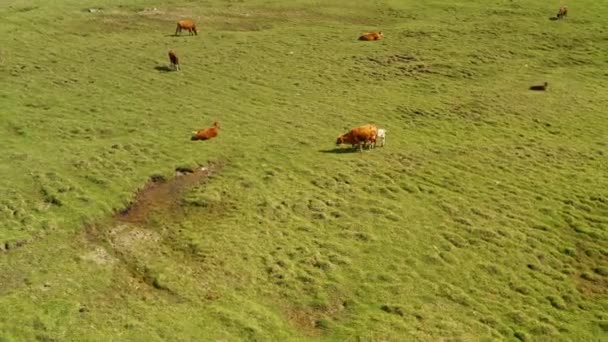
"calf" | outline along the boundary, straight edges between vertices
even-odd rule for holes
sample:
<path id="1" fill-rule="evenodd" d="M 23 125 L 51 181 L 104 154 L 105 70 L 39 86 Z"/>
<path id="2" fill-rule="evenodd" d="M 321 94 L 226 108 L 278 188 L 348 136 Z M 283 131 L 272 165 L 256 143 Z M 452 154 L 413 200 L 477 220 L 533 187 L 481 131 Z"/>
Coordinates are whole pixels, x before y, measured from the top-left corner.
<path id="1" fill-rule="evenodd" d="M 172 49 L 169 53 L 168 53 L 171 65 L 174 69 L 174 70 L 179 71 L 180 69 L 179 63 L 179 59 Z"/>
<path id="2" fill-rule="evenodd" d="M 187 30 L 189 31 L 189 35 L 193 35 L 191 34 L 197 35 L 196 25 L 193 21 L 189 20 L 181 20 L 177 22 L 177 25 L 175 34 L 176 36 L 181 33 L 182 30 Z"/>
<path id="3" fill-rule="evenodd" d="M 193 131 L 192 134 L 193 134 L 191 138 L 192 141 L 201 140 L 208 140 L 217 136 L 218 135 L 218 131 L 220 128 L 219 122 L 214 122 L 212 127 L 210 128 L 202 129 L 197 131 Z"/>
<path id="4" fill-rule="evenodd" d="M 381 145 L 379 146 L 384 147 L 386 139 L 386 129 L 380 128 L 379 128 L 377 132 L 377 136 L 376 139 L 377 143 L 379 141 Z"/>
<path id="5" fill-rule="evenodd" d="M 568 13 L 568 9 L 567 6 L 561 6 L 558 11 L 557 16 L 556 14 L 557 19 L 562 19 L 566 17 Z"/>

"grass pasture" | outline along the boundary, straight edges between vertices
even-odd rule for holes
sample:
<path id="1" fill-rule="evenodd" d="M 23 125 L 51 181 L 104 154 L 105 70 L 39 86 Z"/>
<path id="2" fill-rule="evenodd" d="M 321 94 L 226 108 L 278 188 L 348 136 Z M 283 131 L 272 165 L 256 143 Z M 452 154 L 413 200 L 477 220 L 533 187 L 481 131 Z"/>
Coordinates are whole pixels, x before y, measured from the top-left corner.
<path id="1" fill-rule="evenodd" d="M 608 339 L 608 124 L 605 109 L 608 98 L 608 6 L 596 0 L 571 2 L 568 19 L 551 21 L 559 2 L 459 0 L 312 1 L 212 0 L 204 1 L 10 0 L 0 3 L 0 319 L 0 341 L 334 340 L 343 341 L 449 340 L 598 341 Z M 386 147 L 361 153 L 335 148 L 335 138 L 349 128 L 372 121 L 388 130 Z M 149 184 L 150 177 L 172 179 L 176 167 L 208 166 L 208 174 L 190 174 L 175 183 Z M 219 120 L 222 127 L 217 139 L 191 143 L 189 133 Z M 198 23 L 199 36 L 173 36 L 177 19 L 192 18 Z M 181 60 L 182 72 L 166 72 L 168 50 L 174 48 Z M 376 42 L 356 41 L 361 32 L 383 30 L 386 38 Z M 147 205 L 123 215 L 117 214 L 140 198 Z M 528 86 L 549 81 L 548 92 L 530 92 Z"/>

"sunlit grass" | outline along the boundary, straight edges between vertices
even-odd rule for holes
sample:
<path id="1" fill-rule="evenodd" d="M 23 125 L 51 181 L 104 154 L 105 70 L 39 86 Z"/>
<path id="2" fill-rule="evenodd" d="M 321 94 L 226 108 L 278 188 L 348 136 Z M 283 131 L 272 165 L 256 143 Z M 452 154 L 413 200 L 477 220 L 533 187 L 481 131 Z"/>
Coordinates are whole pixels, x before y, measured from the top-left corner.
<path id="1" fill-rule="evenodd" d="M 233 340 L 237 339 L 422 340 L 460 339 L 600 340 L 608 330 L 607 300 L 608 252 L 606 233 L 608 210 L 606 90 L 606 10 L 600 2 L 585 1 L 571 5 L 568 19 L 550 22 L 558 7 L 521 1 L 488 4 L 484 1 L 324 1 L 211 1 L 203 3 L 135 1 L 119 6 L 109 1 L 13 1 L 0 5 L 0 99 L 0 194 L 0 340 Z M 113 214 L 129 205 L 153 174 L 170 179 L 176 167 L 222 165 L 206 182 L 168 197 L 172 205 L 155 207 L 142 222 L 116 220 Z M 335 138 L 349 128 L 372 121 L 388 130 L 386 147 L 362 153 L 336 150 Z M 220 136 L 206 142 L 190 142 L 190 132 L 220 120 Z M 199 23 L 198 37 L 173 37 L 176 19 L 193 18 Z M 182 72 L 162 72 L 170 48 L 179 54 Z M 387 37 L 377 42 L 357 42 L 360 33 L 381 29 Z M 549 81 L 548 92 L 529 92 L 528 86 Z"/>

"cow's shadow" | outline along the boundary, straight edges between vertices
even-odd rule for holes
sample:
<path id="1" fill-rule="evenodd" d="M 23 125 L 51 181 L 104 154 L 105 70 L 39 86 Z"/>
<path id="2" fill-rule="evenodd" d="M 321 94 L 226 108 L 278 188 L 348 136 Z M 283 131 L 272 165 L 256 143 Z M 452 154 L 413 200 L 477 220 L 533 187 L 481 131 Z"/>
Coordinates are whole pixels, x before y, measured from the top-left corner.
<path id="1" fill-rule="evenodd" d="M 357 148 L 344 148 L 338 147 L 336 148 L 324 150 L 319 150 L 319 152 L 326 153 L 342 154 L 346 153 L 350 153 L 359 152 L 359 149 Z"/>
<path id="2" fill-rule="evenodd" d="M 558 18 L 554 16 L 555 17 L 549 17 L 549 20 L 554 21 L 558 20 Z"/>
<path id="3" fill-rule="evenodd" d="M 160 72 L 170 72 L 174 71 L 173 69 L 165 65 L 161 65 L 163 66 L 155 66 L 154 69 Z"/>

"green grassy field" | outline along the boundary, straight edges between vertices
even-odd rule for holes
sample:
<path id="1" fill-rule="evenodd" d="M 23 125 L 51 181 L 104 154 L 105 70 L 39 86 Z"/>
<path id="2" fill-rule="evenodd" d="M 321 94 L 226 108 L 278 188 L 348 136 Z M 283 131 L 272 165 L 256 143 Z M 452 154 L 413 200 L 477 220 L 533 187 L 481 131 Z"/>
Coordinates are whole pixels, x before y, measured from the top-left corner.
<path id="1" fill-rule="evenodd" d="M 90 341 L 311 340 L 364 341 L 461 340 L 607 341 L 608 337 L 608 59 L 608 7 L 600 1 L 572 1 L 568 19 L 550 22 L 559 2 L 460 0 L 313 1 L 213 0 L 205 1 L 83 0 L 7 0 L 0 5 L 0 341 Z M 349 128 L 372 122 L 388 130 L 386 147 L 362 153 L 336 149 L 335 138 Z M 210 177 L 188 178 L 160 185 L 153 201 L 131 217 L 114 214 L 129 206 L 153 174 L 173 178 L 175 167 L 209 166 Z M 222 126 L 218 138 L 203 142 L 190 142 L 190 132 L 219 120 Z M 177 19 L 192 18 L 198 23 L 199 36 L 172 37 Z M 170 48 L 181 57 L 182 72 L 162 72 Z M 384 30 L 385 39 L 375 42 L 356 41 L 361 32 Z M 548 92 L 530 92 L 528 86 L 549 81 Z"/>

